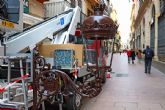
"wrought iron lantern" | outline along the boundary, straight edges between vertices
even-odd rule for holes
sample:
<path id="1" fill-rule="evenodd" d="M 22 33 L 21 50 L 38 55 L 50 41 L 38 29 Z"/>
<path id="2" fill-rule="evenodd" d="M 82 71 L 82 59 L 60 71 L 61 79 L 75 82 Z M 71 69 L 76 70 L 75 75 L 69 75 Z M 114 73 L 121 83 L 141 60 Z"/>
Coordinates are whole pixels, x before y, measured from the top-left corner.
<path id="1" fill-rule="evenodd" d="M 105 4 L 100 4 L 94 7 L 94 15 L 89 17 L 84 20 L 82 27 L 82 33 L 83 37 L 87 40 L 95 40 L 97 42 L 100 40 L 103 40 L 114 39 L 115 35 L 117 31 L 118 26 L 117 25 L 110 17 L 103 15 L 103 12 L 105 8 Z M 98 47 L 97 46 L 99 45 L 96 45 L 96 51 L 98 51 Z M 96 56 L 98 57 L 97 54 Z M 95 43 L 97 44 L 99 43 Z"/>
<path id="2" fill-rule="evenodd" d="M 117 25 L 110 17 L 103 15 L 103 12 L 105 8 L 105 4 L 100 4 L 94 7 L 94 15 L 89 17 L 84 20 L 81 30 L 82 30 L 82 35 L 84 39 L 86 47 L 86 55 L 87 67 L 89 71 L 93 71 L 93 69 L 96 76 L 96 80 L 100 80 L 102 76 L 104 77 L 105 75 L 105 71 L 111 69 L 111 63 L 108 67 L 105 63 L 106 62 L 104 58 L 103 59 L 104 55 L 103 54 L 108 54 L 107 52 L 104 52 L 105 48 L 101 48 L 100 45 L 100 44 L 103 40 L 114 39 L 117 31 L 118 26 Z M 90 40 L 92 40 L 95 42 L 92 47 L 88 45 Z M 88 55 L 93 52 L 93 54 L 96 54 L 92 56 L 96 58 L 94 58 L 90 57 L 93 55 Z M 91 62 L 96 62 L 94 63 L 89 63 L 88 61 L 92 60 L 90 59 L 94 60 Z M 110 62 L 111 62 L 113 57 L 111 57 Z M 100 53 L 102 53 L 102 54 L 101 56 Z M 100 59 L 101 57 L 101 61 Z M 100 64 L 101 62 L 101 66 Z M 104 75 L 102 75 L 103 73 Z"/>
<path id="3" fill-rule="evenodd" d="M 105 8 L 105 5 L 103 4 L 101 4 L 94 7 L 94 15 L 89 17 L 84 20 L 82 30 L 84 37 L 88 39 L 99 40 L 113 39 L 114 38 L 117 31 L 117 27 L 118 28 L 115 22 L 107 16 L 103 15 L 103 12 Z"/>

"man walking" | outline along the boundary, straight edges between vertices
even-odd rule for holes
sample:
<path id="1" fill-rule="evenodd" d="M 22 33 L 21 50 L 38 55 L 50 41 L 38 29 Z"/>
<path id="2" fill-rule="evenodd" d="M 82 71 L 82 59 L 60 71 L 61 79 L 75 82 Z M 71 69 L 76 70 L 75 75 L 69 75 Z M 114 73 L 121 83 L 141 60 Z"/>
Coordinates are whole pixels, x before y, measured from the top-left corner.
<path id="1" fill-rule="evenodd" d="M 145 51 L 144 49 L 143 54 L 145 54 L 145 73 L 146 73 L 150 74 L 151 70 L 152 58 L 154 57 L 154 53 L 152 49 L 147 45 Z"/>

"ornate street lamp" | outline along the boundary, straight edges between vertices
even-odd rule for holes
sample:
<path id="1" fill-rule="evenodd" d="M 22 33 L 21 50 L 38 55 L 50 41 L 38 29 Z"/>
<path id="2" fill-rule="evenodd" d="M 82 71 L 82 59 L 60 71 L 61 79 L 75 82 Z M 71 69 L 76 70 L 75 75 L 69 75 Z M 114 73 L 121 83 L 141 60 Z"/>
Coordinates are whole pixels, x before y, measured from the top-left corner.
<path id="1" fill-rule="evenodd" d="M 94 65 L 92 65 L 88 64 L 88 61 L 92 58 L 89 58 L 89 55 L 85 55 L 88 57 L 86 58 L 87 64 L 87 69 L 95 74 L 96 85 L 95 86 L 98 94 L 99 93 L 101 89 L 101 85 L 100 87 L 102 81 L 101 81 L 105 75 L 105 70 L 110 70 L 111 68 L 111 62 L 110 65 L 108 67 L 105 63 L 105 65 L 99 65 L 99 52 L 100 48 L 98 43 L 100 43 L 97 41 L 112 39 L 114 39 L 118 27 L 114 21 L 107 16 L 103 15 L 103 12 L 105 8 L 105 3 L 104 5 L 101 1 L 100 4 L 94 7 L 94 15 L 89 17 L 84 20 L 82 27 L 82 35 L 86 42 L 84 42 L 86 46 L 85 46 L 87 51 L 87 43 L 89 41 L 87 40 L 92 40 L 96 41 L 95 50 L 95 58 L 93 58 L 91 59 L 95 61 Z M 89 54 L 88 50 L 87 52 L 86 50 L 86 54 Z M 112 63 L 112 58 L 111 56 L 110 63 L 111 61 Z M 104 71 L 104 73 L 100 72 L 100 71 Z M 104 59 L 103 57 L 102 59 Z"/>

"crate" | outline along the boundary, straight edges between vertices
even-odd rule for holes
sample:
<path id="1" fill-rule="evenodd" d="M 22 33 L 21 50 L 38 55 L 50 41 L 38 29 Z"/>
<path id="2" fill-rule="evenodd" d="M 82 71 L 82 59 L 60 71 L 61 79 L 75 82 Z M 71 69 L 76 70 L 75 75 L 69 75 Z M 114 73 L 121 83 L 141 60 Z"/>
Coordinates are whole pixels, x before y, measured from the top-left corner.
<path id="1" fill-rule="evenodd" d="M 69 69 L 73 68 L 74 59 L 76 58 L 74 58 L 75 54 L 74 50 L 55 50 L 54 53 L 54 66 L 58 66 L 59 68 L 59 65 L 61 69 Z"/>

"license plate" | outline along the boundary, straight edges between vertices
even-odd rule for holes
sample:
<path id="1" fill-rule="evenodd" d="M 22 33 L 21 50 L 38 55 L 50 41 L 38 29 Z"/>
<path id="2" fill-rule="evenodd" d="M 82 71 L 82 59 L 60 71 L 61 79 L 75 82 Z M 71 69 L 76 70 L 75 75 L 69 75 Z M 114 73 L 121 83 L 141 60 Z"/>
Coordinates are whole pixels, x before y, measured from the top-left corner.
<path id="1" fill-rule="evenodd" d="M 4 26 L 10 28 L 14 28 L 14 24 L 12 22 L 6 21 L 2 21 L 2 26 Z"/>

